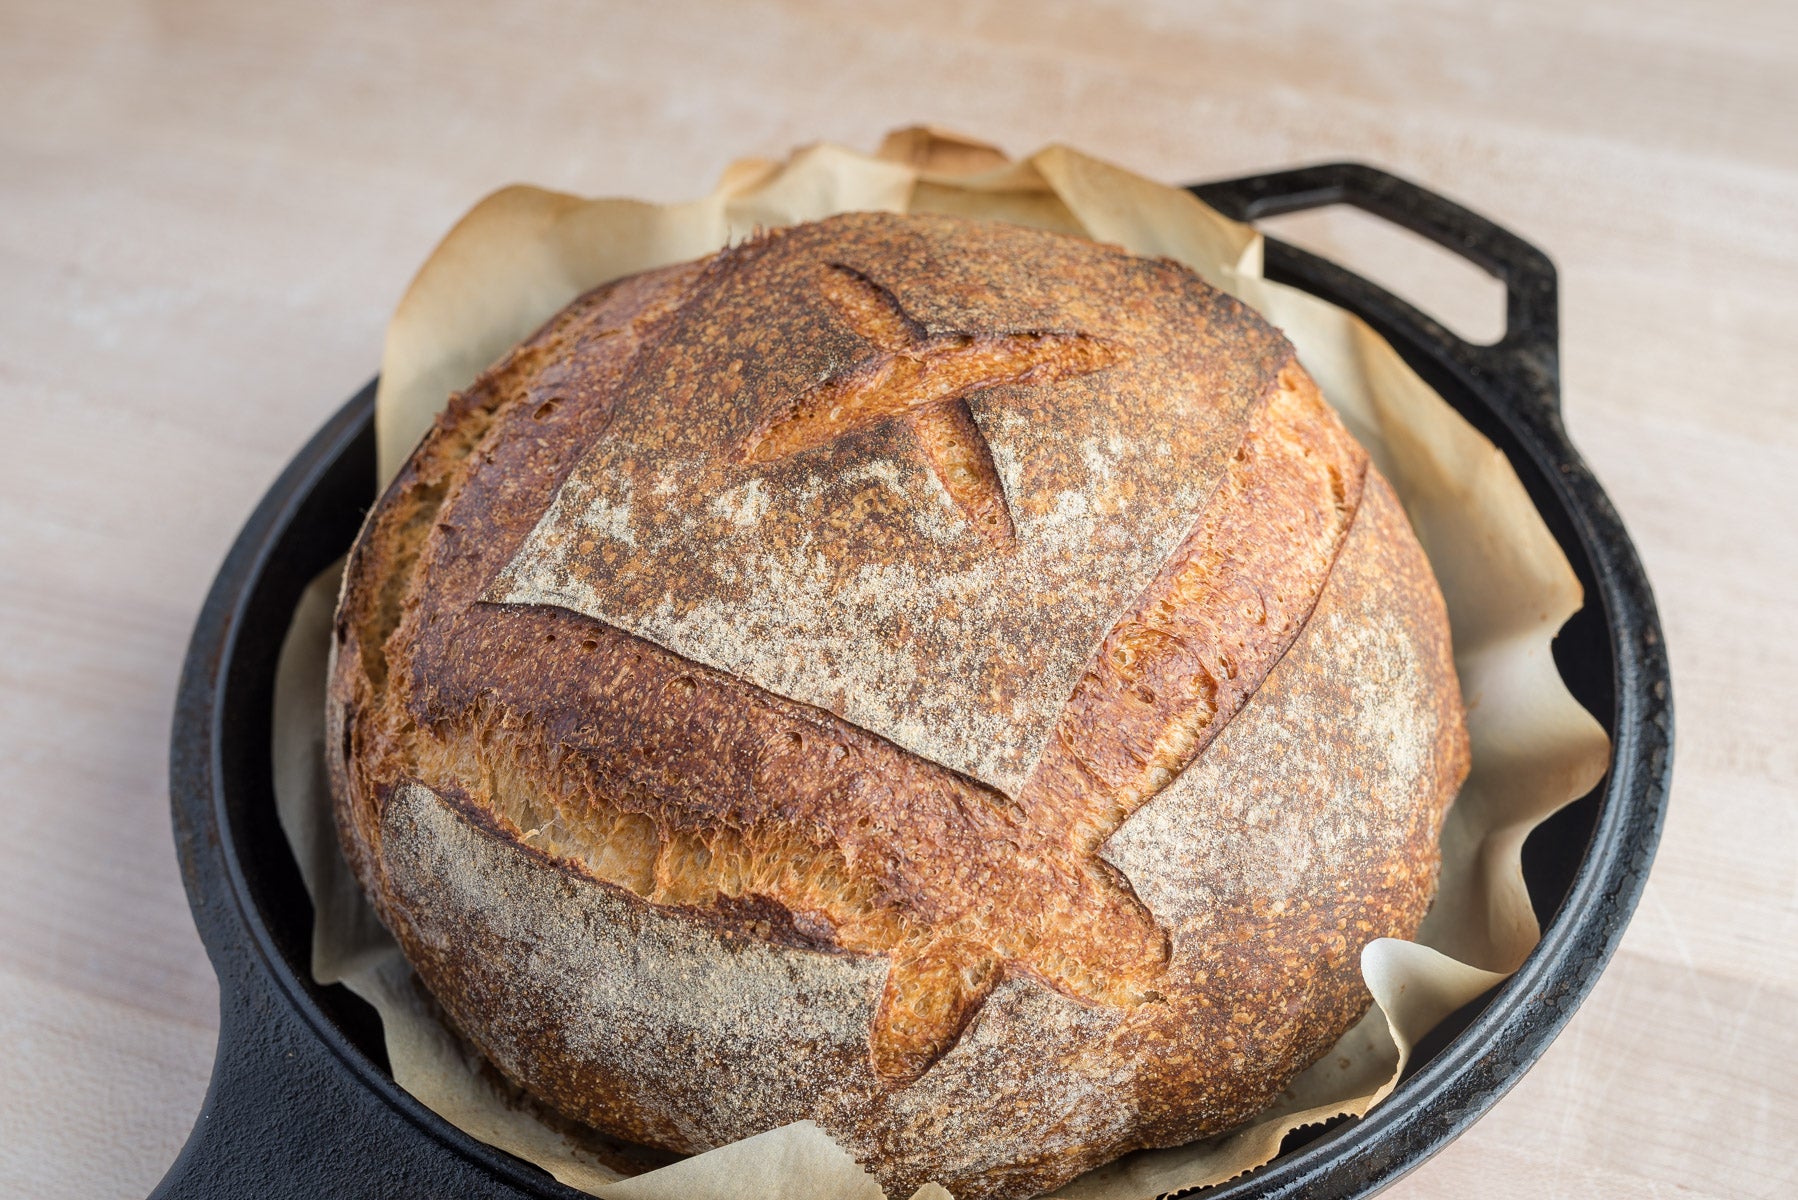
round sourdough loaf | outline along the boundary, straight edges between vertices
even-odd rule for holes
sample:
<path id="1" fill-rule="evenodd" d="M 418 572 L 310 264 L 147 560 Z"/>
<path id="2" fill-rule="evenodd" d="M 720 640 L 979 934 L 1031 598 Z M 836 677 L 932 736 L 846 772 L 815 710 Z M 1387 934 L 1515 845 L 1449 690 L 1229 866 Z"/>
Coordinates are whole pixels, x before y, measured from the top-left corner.
<path id="1" fill-rule="evenodd" d="M 934 1179 L 963 1199 L 1031 1196 L 1130 1149 L 1182 1143 L 1244 1122 L 1367 1010 L 1358 952 L 1373 937 L 1412 935 L 1435 894 L 1439 828 L 1469 759 L 1444 604 L 1401 507 L 1274 329 L 1179 265 L 1056 234 L 942 216 L 852 214 L 769 233 L 701 261 L 617 281 L 581 296 L 451 402 L 369 517 L 349 561 L 335 632 L 328 738 L 342 844 L 367 893 L 450 1020 L 501 1072 L 562 1114 L 637 1143 L 694 1153 L 803 1119 L 815 1122 L 900 1197 Z"/>

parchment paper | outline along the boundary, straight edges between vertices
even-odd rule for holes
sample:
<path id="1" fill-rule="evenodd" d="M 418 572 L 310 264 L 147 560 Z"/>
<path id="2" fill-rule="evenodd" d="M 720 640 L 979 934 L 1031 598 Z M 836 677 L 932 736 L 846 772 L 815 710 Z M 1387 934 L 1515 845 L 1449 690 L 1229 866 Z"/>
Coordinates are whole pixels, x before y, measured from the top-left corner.
<path id="1" fill-rule="evenodd" d="M 1305 293 L 1261 279 L 1261 236 L 1185 193 L 1059 146 L 1014 163 L 986 144 L 925 128 L 895 132 L 875 157 L 824 144 L 803 149 L 781 164 L 750 160 L 732 165 L 711 197 L 665 207 L 626 200 L 587 200 L 527 187 L 509 187 L 483 200 L 448 235 L 419 272 L 388 327 L 376 416 L 382 479 L 395 473 L 448 397 L 579 293 L 615 277 L 700 256 L 762 228 L 857 209 L 954 212 L 1079 233 L 1181 261 L 1262 312 L 1295 343 L 1301 360 L 1400 494 L 1446 596 L 1472 745 L 1472 771 L 1446 820 L 1440 893 L 1415 942 L 1381 938 L 1363 951 L 1361 969 L 1375 1003 L 1365 1018 L 1258 1119 L 1232 1133 L 1174 1149 L 1140 1152 L 1078 1178 L 1054 1195 L 1092 1200 L 1135 1200 L 1225 1180 L 1271 1159 L 1287 1131 L 1341 1114 L 1363 1114 L 1393 1089 L 1411 1047 L 1441 1019 L 1515 970 L 1540 936 L 1521 876 L 1520 847 L 1531 827 L 1596 784 L 1610 758 L 1606 735 L 1563 687 L 1549 650 L 1554 633 L 1582 604 L 1579 584 L 1507 461 L 1356 318 Z M 794 1200 L 879 1199 L 880 1187 L 818 1128 L 806 1121 L 655 1169 L 643 1154 L 548 1118 L 498 1080 L 436 1017 L 434 1006 L 365 901 L 337 848 L 323 763 L 323 693 L 330 621 L 340 569 L 325 572 L 303 599 L 282 654 L 274 714 L 275 780 L 280 817 L 315 903 L 314 976 L 344 983 L 380 1011 L 395 1080 L 451 1123 L 604 1200 L 730 1200 L 779 1195 Z M 933 1183 L 916 1197 L 948 1195 Z"/>

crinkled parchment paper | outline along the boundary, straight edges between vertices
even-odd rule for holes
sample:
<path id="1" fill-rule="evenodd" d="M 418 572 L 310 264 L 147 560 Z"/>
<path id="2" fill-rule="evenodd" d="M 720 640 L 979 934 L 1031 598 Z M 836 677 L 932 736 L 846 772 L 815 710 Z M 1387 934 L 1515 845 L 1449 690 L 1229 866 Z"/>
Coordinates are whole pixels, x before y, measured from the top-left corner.
<path id="1" fill-rule="evenodd" d="M 1227 1179 L 1271 1159 L 1287 1131 L 1340 1114 L 1363 1114 L 1392 1090 L 1411 1047 L 1440 1019 L 1514 971 L 1539 939 L 1518 856 L 1529 829 L 1598 782 L 1608 763 L 1608 739 L 1563 687 L 1550 654 L 1553 635 L 1582 602 L 1576 578 L 1503 455 L 1446 405 L 1360 320 L 1304 293 L 1260 278 L 1261 237 L 1184 193 L 1058 146 L 1015 163 L 981 143 L 922 129 L 894 133 L 876 157 L 820 144 L 781 162 L 735 163 L 710 197 L 669 207 L 624 200 L 590 201 L 527 187 L 506 188 L 478 204 L 432 254 L 401 303 L 388 330 L 376 414 L 382 478 L 396 471 L 448 397 L 579 293 L 616 277 L 705 255 L 756 230 L 856 209 L 956 212 L 1077 233 L 1181 261 L 1262 312 L 1296 344 L 1301 360 L 1400 494 L 1446 595 L 1472 742 L 1472 772 L 1446 821 L 1440 894 L 1416 941 L 1376 940 L 1362 954 L 1363 975 L 1376 1003 L 1361 1023 L 1254 1122 L 1232 1133 L 1179 1148 L 1137 1153 L 1073 1181 L 1055 1195 L 1088 1200 L 1135 1200 Z M 819 1129 L 806 1121 L 642 1173 L 641 1155 L 543 1120 L 440 1024 L 392 939 L 377 922 L 337 849 L 323 764 L 323 684 L 336 571 L 326 572 L 305 597 L 284 649 L 275 707 L 276 789 L 281 818 L 316 906 L 314 973 L 321 982 L 341 981 L 380 1010 L 395 1080 L 467 1133 L 540 1165 L 566 1183 L 610 1200 L 718 1200 L 781 1195 L 789 1200 L 880 1200 L 879 1186 Z M 948 1195 L 932 1183 L 918 1197 Z"/>

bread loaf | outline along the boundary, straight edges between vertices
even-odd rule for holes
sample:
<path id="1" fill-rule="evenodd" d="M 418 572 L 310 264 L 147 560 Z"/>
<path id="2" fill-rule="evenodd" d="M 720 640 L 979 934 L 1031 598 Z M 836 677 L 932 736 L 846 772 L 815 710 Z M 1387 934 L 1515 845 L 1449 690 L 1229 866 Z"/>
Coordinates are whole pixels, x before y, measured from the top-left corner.
<path id="1" fill-rule="evenodd" d="M 1413 934 L 1436 889 L 1438 831 L 1469 758 L 1444 604 L 1401 507 L 1272 327 L 1180 266 L 1065 236 L 944 216 L 852 214 L 765 234 L 702 261 L 621 280 L 584 295 L 454 398 L 372 512 L 350 557 L 335 631 L 328 736 L 342 846 L 371 899 L 447 1016 L 504 1074 L 564 1115 L 635 1142 L 691 1153 L 811 1119 L 902 1197 L 933 1178 L 962 1199 L 1033 1196 L 1129 1149 L 1176 1144 L 1232 1127 L 1264 1107 L 1366 1011 L 1358 952 L 1372 938 Z"/>

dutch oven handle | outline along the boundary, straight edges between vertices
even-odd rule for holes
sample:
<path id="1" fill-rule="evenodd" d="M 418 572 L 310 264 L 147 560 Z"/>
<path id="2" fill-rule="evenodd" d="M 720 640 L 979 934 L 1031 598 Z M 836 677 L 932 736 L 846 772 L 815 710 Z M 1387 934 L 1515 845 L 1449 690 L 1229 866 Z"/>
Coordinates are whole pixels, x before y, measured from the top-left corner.
<path id="1" fill-rule="evenodd" d="M 1555 426 L 1559 426 L 1558 291 L 1556 268 L 1541 250 L 1476 213 L 1403 178 L 1360 163 L 1344 162 L 1316 165 L 1188 187 L 1189 191 L 1225 215 L 1243 222 L 1336 204 L 1350 205 L 1416 233 L 1457 254 L 1499 279 L 1506 287 L 1506 327 L 1502 338 L 1489 345 L 1470 343 L 1406 301 L 1327 260 L 1273 238 L 1266 241 L 1266 274 L 1271 280 L 1303 280 L 1305 288 L 1359 313 L 1390 339 L 1403 331 L 1426 338 L 1484 386 L 1502 391 L 1517 410 Z"/>

